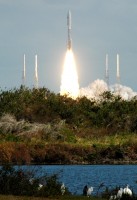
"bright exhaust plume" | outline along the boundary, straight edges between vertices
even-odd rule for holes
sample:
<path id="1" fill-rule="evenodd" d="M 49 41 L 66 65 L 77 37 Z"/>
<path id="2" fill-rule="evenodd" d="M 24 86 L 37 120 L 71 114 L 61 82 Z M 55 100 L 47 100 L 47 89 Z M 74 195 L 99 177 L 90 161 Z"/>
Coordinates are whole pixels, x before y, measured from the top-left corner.
<path id="1" fill-rule="evenodd" d="M 71 49 L 68 49 L 66 53 L 63 67 L 63 72 L 61 78 L 60 94 L 62 95 L 66 95 L 74 99 L 76 99 L 78 97 L 79 93 L 79 88 L 78 77 L 76 67 L 75 58 L 74 60 L 74 55 Z"/>

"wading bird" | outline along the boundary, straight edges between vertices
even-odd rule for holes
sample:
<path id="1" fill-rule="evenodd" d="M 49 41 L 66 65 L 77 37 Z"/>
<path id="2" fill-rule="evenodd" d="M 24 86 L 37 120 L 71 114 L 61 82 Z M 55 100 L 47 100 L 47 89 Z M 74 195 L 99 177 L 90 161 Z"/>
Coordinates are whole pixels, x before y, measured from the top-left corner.
<path id="1" fill-rule="evenodd" d="M 129 185 L 128 185 L 123 189 L 123 193 L 127 195 L 132 196 L 132 192 L 130 188 L 129 189 Z"/>
<path id="2" fill-rule="evenodd" d="M 63 182 L 61 186 L 61 192 L 63 196 L 65 192 L 65 186 Z"/>
<path id="3" fill-rule="evenodd" d="M 93 187 L 89 187 L 87 190 L 87 195 L 88 197 L 92 195 L 91 194 L 93 191 Z"/>

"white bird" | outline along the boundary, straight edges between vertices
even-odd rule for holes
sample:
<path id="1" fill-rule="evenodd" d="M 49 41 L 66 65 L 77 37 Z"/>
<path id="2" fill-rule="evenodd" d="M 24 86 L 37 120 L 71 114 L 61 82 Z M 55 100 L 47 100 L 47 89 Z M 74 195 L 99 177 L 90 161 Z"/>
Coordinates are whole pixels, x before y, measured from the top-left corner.
<path id="1" fill-rule="evenodd" d="M 129 185 L 128 185 L 123 189 L 123 193 L 128 195 L 131 196 L 132 196 L 132 192 L 130 188 L 129 190 Z"/>
<path id="2" fill-rule="evenodd" d="M 39 191 L 43 186 L 43 185 L 39 183 L 38 188 Z"/>
<path id="3" fill-rule="evenodd" d="M 34 183 L 34 178 L 30 178 L 29 181 L 31 185 Z"/>
<path id="4" fill-rule="evenodd" d="M 111 195 L 109 199 L 109 200 L 113 200 L 117 199 L 117 196 L 115 195 Z"/>
<path id="5" fill-rule="evenodd" d="M 123 188 L 120 188 L 117 193 L 117 199 L 121 199 L 123 194 Z"/>
<path id="6" fill-rule="evenodd" d="M 89 187 L 87 190 L 87 196 L 89 197 L 93 191 L 93 187 Z"/>
<path id="7" fill-rule="evenodd" d="M 63 196 L 65 192 L 65 186 L 63 182 L 61 186 L 61 192 Z"/>

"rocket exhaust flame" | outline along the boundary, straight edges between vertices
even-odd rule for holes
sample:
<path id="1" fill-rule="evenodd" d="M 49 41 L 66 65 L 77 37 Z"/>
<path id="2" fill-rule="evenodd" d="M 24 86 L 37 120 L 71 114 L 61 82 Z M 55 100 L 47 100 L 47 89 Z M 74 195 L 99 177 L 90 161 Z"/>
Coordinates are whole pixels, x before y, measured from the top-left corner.
<path id="1" fill-rule="evenodd" d="M 74 99 L 76 99 L 77 98 L 79 94 L 79 90 L 78 77 L 76 67 L 74 56 L 72 50 L 67 50 L 64 63 L 62 77 L 61 76 L 61 81 L 60 94 L 62 95 L 66 95 L 73 98 Z"/>

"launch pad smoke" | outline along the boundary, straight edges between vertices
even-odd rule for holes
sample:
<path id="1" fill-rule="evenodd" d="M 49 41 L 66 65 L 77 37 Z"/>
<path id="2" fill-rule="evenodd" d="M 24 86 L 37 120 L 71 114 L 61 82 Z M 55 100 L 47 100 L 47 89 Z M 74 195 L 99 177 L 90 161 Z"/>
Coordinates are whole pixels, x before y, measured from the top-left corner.
<path id="1" fill-rule="evenodd" d="M 137 96 L 137 92 L 134 92 L 130 87 L 124 86 L 120 84 L 116 84 L 112 85 L 108 88 L 107 83 L 103 80 L 98 79 L 96 80 L 92 83 L 87 86 L 88 87 L 81 88 L 79 94 L 81 95 L 79 95 L 80 97 L 84 96 L 88 98 L 89 99 L 93 99 L 98 100 L 100 99 L 100 95 L 104 92 L 106 91 L 110 91 L 112 94 L 121 96 L 121 98 L 125 100 L 129 100 L 136 96 Z"/>

